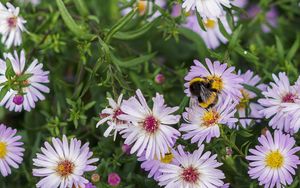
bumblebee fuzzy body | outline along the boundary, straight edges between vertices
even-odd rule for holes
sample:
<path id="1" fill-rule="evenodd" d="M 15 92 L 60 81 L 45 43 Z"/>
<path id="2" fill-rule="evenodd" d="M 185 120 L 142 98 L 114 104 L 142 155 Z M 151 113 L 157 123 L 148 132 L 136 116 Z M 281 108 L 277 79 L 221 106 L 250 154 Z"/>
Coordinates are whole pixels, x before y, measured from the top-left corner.
<path id="1" fill-rule="evenodd" d="M 190 85 L 189 87 L 191 94 L 197 98 L 200 107 L 201 106 L 203 108 L 208 108 L 213 106 L 217 103 L 218 99 L 218 90 L 214 89 L 213 86 L 214 81 L 208 78 L 204 77 L 199 77 L 195 78 L 190 81 Z"/>

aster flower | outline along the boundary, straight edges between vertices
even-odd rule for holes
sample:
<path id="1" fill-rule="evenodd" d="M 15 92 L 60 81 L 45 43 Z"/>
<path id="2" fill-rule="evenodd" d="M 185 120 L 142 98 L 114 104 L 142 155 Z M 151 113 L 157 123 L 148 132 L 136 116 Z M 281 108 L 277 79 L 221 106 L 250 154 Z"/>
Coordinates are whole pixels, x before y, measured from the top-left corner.
<path id="1" fill-rule="evenodd" d="M 104 136 L 107 137 L 108 137 L 110 133 L 114 130 L 114 139 L 115 141 L 118 132 L 123 129 L 127 127 L 127 122 L 125 121 L 120 120 L 119 117 L 122 113 L 123 114 L 125 113 L 121 110 L 122 100 L 123 95 L 121 94 L 118 98 L 117 102 L 112 99 L 113 98 L 108 98 L 110 108 L 107 108 L 103 109 L 100 115 L 100 116 L 102 119 L 97 123 L 96 127 L 106 122 L 109 126 L 105 132 L 104 131 Z"/>
<path id="2" fill-rule="evenodd" d="M 245 88 L 243 88 L 242 90 L 241 88 L 242 97 L 239 102 L 237 106 L 237 111 L 240 118 L 244 118 L 248 117 L 255 118 L 261 118 L 264 116 L 258 112 L 264 108 L 261 105 L 254 102 L 251 102 L 251 99 L 257 98 L 257 94 Z M 238 75 L 243 79 L 245 84 L 252 86 L 260 90 L 261 91 L 265 90 L 266 86 L 265 84 L 259 84 L 259 83 L 261 79 L 258 75 L 253 75 L 255 74 L 251 71 L 249 70 L 243 74 L 239 71 L 238 70 Z M 240 124 L 241 122 L 242 127 L 246 128 L 251 123 L 251 119 L 240 119 Z M 248 115 L 247 113 L 247 109 L 249 109 Z"/>
<path id="3" fill-rule="evenodd" d="M 35 186 L 43 188 L 54 187 L 67 188 L 72 187 L 76 188 L 83 187 L 90 182 L 82 176 L 85 172 L 94 171 L 97 167 L 90 164 L 97 162 L 100 159 L 96 158 L 91 158 L 93 154 L 90 150 L 88 143 L 81 145 L 81 141 L 74 138 L 71 139 L 70 144 L 68 141 L 66 136 L 63 136 L 62 142 L 59 138 L 52 138 L 53 147 L 47 142 L 45 142 L 44 147 L 40 148 L 42 153 L 37 153 L 37 157 L 33 159 L 33 165 L 37 167 L 33 171 L 33 175 L 39 177 L 43 177 Z"/>
<path id="4" fill-rule="evenodd" d="M 194 13 L 187 17 L 186 24 L 185 22 L 184 27 L 188 28 L 199 34 L 209 49 L 214 49 L 220 46 L 221 43 L 227 43 L 227 39 L 221 32 L 219 28 L 218 21 L 217 19 L 209 19 L 203 20 L 204 25 L 206 29 L 206 31 L 202 29 L 199 25 L 197 17 L 195 13 Z M 220 19 L 227 33 L 230 34 L 232 33 L 231 29 L 226 18 L 226 16 L 221 16 Z"/>
<path id="5" fill-rule="evenodd" d="M 237 105 L 229 98 L 223 103 L 215 106 L 215 107 L 207 109 L 202 108 L 197 105 L 194 105 L 188 108 L 186 108 L 186 112 L 183 113 L 183 117 L 186 122 L 182 124 L 179 130 L 185 132 L 183 135 L 183 139 L 187 140 L 191 138 L 192 143 L 198 142 L 198 145 L 201 145 L 205 140 L 208 144 L 212 138 L 220 136 L 220 132 L 219 125 L 222 124 L 226 125 L 232 128 L 235 127 L 235 123 L 239 120 L 233 117 L 236 111 L 235 106 Z"/>
<path id="6" fill-rule="evenodd" d="M 235 74 L 233 72 L 235 68 L 233 67 L 227 67 L 226 63 L 222 64 L 218 61 L 213 62 L 213 63 L 208 59 L 206 57 L 206 64 L 208 68 L 208 69 L 201 63 L 197 60 L 194 60 L 194 62 L 195 66 L 191 66 L 190 70 L 186 76 L 185 75 L 185 80 L 187 81 L 184 85 L 186 88 L 184 92 L 190 97 L 192 96 L 189 88 L 192 81 L 200 77 L 205 77 L 213 81 L 213 85 L 214 89 L 218 91 L 221 95 L 223 99 L 230 97 L 237 101 L 242 97 L 240 90 L 242 89 L 242 78 Z"/>
<path id="7" fill-rule="evenodd" d="M 230 1 L 228 0 L 185 0 L 182 6 L 188 13 L 190 10 L 194 10 L 198 11 L 202 18 L 203 17 L 205 19 L 216 19 L 222 16 L 224 16 L 224 11 L 222 6 L 224 6 L 230 8 L 231 8 Z"/>
<path id="8" fill-rule="evenodd" d="M 145 159 L 160 159 L 166 156 L 165 155 L 174 144 L 175 140 L 177 139 L 180 134 L 177 130 L 170 126 L 178 123 L 180 119 L 180 115 L 170 115 L 179 109 L 176 107 L 167 107 L 164 103 L 164 99 L 162 95 L 158 94 L 153 99 L 153 109 L 151 110 L 148 106 L 146 101 L 143 95 L 139 89 L 136 92 L 137 99 L 136 97 L 132 97 L 128 100 L 123 102 L 121 109 L 125 114 L 120 115 L 120 119 L 133 123 L 127 128 L 121 131 L 123 138 L 125 138 L 125 144 L 132 145 L 131 154 L 137 152 L 137 156 L 141 156 L 146 149 Z"/>
<path id="9" fill-rule="evenodd" d="M 222 163 L 219 163 L 216 159 L 217 155 L 212 155 L 211 157 L 211 152 L 204 152 L 204 145 L 201 145 L 198 150 L 197 150 L 192 153 L 185 152 L 182 147 L 183 146 L 178 146 L 178 153 L 173 156 L 177 164 L 166 164 L 162 166 L 160 170 L 162 174 L 159 178 L 159 186 L 165 186 L 165 188 L 173 188 L 178 187 L 187 188 L 210 187 L 219 187 L 224 185 L 223 181 L 222 181 L 225 177 L 223 172 L 216 168 L 222 165 Z"/>
<path id="10" fill-rule="evenodd" d="M 23 110 L 29 111 L 33 108 L 35 108 L 35 103 L 40 100 L 46 99 L 42 93 L 49 93 L 49 88 L 42 84 L 49 83 L 48 75 L 50 73 L 47 71 L 43 71 L 43 64 L 39 63 L 36 58 L 29 66 L 26 66 L 25 59 L 25 54 L 24 50 L 21 50 L 20 59 L 16 51 L 14 52 L 14 56 L 10 53 L 4 53 L 4 60 L 0 59 L 0 84 L 8 85 L 10 87 L 8 91 L 0 103 L 0 106 L 4 106 L 11 111 L 19 112 Z M 11 67 L 7 65 L 8 61 L 12 67 L 12 74 L 6 75 L 6 71 Z M 0 86 L 1 91 L 5 86 Z"/>
<path id="11" fill-rule="evenodd" d="M 159 160 L 156 159 L 148 160 L 144 157 L 145 153 L 140 157 L 139 156 L 138 161 L 141 161 L 141 168 L 148 172 L 149 172 L 148 177 L 149 178 L 154 178 L 154 180 L 158 181 L 158 177 L 162 174 L 160 171 L 161 166 L 162 166 L 165 164 L 175 163 L 174 158 L 174 154 L 178 152 L 177 151 L 173 149 L 166 154 L 165 153 L 165 157 L 164 157 Z"/>
<path id="12" fill-rule="evenodd" d="M 285 108 L 292 108 L 294 103 L 296 103 L 300 99 L 299 97 L 300 85 L 291 86 L 288 78 L 285 73 L 280 72 L 278 77 L 273 74 L 274 82 L 270 83 L 266 91 L 261 93 L 266 97 L 257 101 L 265 108 L 260 111 L 267 119 L 271 118 L 269 124 L 272 128 L 277 129 L 283 130 L 286 132 L 290 132 L 294 126 L 291 122 L 292 118 L 292 114 L 285 113 Z"/>
<path id="13" fill-rule="evenodd" d="M 0 33 L 2 36 L 2 43 L 4 43 L 8 49 L 9 48 L 13 45 L 15 46 L 19 46 L 21 44 L 22 40 L 22 35 L 21 37 L 22 32 L 26 30 L 24 26 L 26 22 L 23 18 L 19 16 L 19 7 L 15 8 L 12 4 L 8 3 L 6 3 L 6 7 L 2 4 L 0 2 Z"/>
<path id="14" fill-rule="evenodd" d="M 166 0 L 154 0 L 154 2 L 145 0 L 136 0 L 136 3 L 133 5 L 138 8 L 139 14 L 142 16 L 146 14 L 147 12 L 147 15 L 151 15 L 148 19 L 148 21 L 151 21 L 160 16 L 162 14 L 158 11 L 155 11 L 154 13 L 154 5 L 156 5 L 162 8 L 164 8 L 167 4 Z M 123 9 L 121 13 L 124 15 L 128 14 L 132 9 L 132 7 L 128 7 L 128 8 Z"/>
<path id="15" fill-rule="evenodd" d="M 11 167 L 15 168 L 19 168 L 19 166 L 22 162 L 23 160 L 23 156 L 24 148 L 20 147 L 24 144 L 18 140 L 22 139 L 21 138 L 21 136 L 16 136 L 17 130 L 6 126 L 2 124 L 0 126 L 0 171 L 3 177 L 7 176 L 12 173 L 11 172 Z"/>
<path id="16" fill-rule="evenodd" d="M 292 175 L 295 175 L 295 170 L 300 162 L 299 158 L 296 154 L 296 152 L 300 151 L 300 147 L 295 147 L 295 142 L 294 138 L 279 131 L 274 131 L 274 136 L 273 138 L 269 130 L 266 134 L 258 138 L 260 145 L 256 145 L 255 149 L 250 149 L 249 152 L 252 153 L 245 158 L 250 161 L 249 165 L 249 169 L 248 173 L 252 179 L 258 179 L 260 185 L 266 187 L 280 187 L 290 185 L 293 181 Z"/>

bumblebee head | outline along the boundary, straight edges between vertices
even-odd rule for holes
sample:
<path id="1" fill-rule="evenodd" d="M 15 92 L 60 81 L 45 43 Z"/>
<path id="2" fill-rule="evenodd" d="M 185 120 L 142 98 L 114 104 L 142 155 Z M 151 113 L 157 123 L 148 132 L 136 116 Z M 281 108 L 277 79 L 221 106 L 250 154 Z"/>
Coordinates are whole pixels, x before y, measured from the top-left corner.
<path id="1" fill-rule="evenodd" d="M 211 83 L 211 89 L 212 89 L 216 92 L 220 93 L 222 91 L 223 87 L 223 80 L 218 76 L 214 76 L 216 75 L 207 77 L 208 81 L 209 79 Z"/>

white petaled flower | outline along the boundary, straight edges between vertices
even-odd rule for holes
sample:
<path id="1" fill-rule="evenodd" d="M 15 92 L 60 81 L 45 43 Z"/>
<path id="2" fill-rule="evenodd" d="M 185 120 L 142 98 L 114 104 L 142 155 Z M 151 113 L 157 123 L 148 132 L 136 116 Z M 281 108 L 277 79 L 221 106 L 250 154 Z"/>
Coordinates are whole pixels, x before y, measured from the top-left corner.
<path id="1" fill-rule="evenodd" d="M 295 154 L 300 151 L 300 147 L 295 147 L 295 139 L 289 135 L 284 134 L 280 131 L 276 130 L 273 137 L 269 131 L 265 132 L 267 133 L 258 138 L 260 144 L 255 147 L 255 149 L 250 149 L 249 152 L 250 153 L 246 158 L 249 162 L 250 160 L 248 173 L 252 179 L 258 179 L 260 186 L 264 186 L 266 188 L 272 188 L 276 187 L 278 188 L 282 187 L 286 187 L 292 183 L 294 178 L 291 176 L 296 174 L 297 165 L 300 165 L 299 155 Z"/>
<path id="2" fill-rule="evenodd" d="M 264 108 L 261 105 L 251 101 L 253 99 L 257 97 L 257 94 L 245 88 L 243 88 L 242 90 L 241 88 L 242 97 L 239 102 L 237 106 L 237 110 L 239 117 L 240 118 L 244 118 L 239 120 L 240 124 L 241 123 L 242 127 L 246 128 L 252 121 L 251 117 L 252 118 L 261 118 L 264 116 L 258 112 Z M 243 74 L 242 74 L 240 70 L 239 69 L 238 74 L 244 81 L 244 84 L 254 87 L 260 90 L 260 91 L 264 91 L 266 89 L 266 85 L 264 84 L 259 84 L 259 83 L 261 79 L 258 75 L 254 75 L 254 73 L 253 72 L 249 70 Z M 246 118 L 249 117 L 249 119 Z"/>
<path id="3" fill-rule="evenodd" d="M 22 162 L 23 160 L 23 156 L 24 148 L 22 148 L 23 142 L 20 142 L 21 136 L 16 136 L 17 130 L 13 129 L 2 124 L 0 124 L 0 173 L 5 177 L 11 174 L 11 167 L 15 168 L 19 168 L 19 166 Z"/>
<path id="4" fill-rule="evenodd" d="M 289 109 L 293 109 L 295 103 L 298 103 L 300 98 L 299 93 L 300 89 L 300 85 L 297 84 L 293 86 L 291 86 L 288 78 L 285 73 L 280 72 L 278 78 L 274 73 L 273 76 L 274 82 L 270 83 L 266 91 L 261 93 L 266 97 L 257 101 L 266 108 L 260 111 L 267 119 L 271 118 L 268 125 L 275 129 L 278 129 L 293 133 L 294 131 L 298 131 L 299 127 L 293 127 L 295 126 L 291 121 L 293 117 L 293 113 L 286 113 L 285 110 L 289 111 Z"/>
<path id="5" fill-rule="evenodd" d="M 106 122 L 109 126 L 104 133 L 104 136 L 107 138 L 114 129 L 114 139 L 115 141 L 118 132 L 123 129 L 128 127 L 128 123 L 125 121 L 119 119 L 119 115 L 123 114 L 125 113 L 121 110 L 122 100 L 123 95 L 121 94 L 116 103 L 112 98 L 108 98 L 109 103 L 110 107 L 103 109 L 100 115 L 101 120 L 97 123 L 96 127 Z"/>
<path id="6" fill-rule="evenodd" d="M 178 153 L 173 156 L 177 164 L 165 164 L 159 169 L 162 174 L 158 179 L 160 186 L 164 186 L 166 188 L 200 188 L 208 187 L 206 188 L 220 187 L 224 185 L 224 182 L 221 180 L 225 178 L 224 173 L 220 170 L 216 168 L 223 165 L 216 160 L 217 155 L 212 155 L 211 157 L 211 152 L 208 151 L 204 153 L 204 145 L 201 145 L 198 150 L 194 151 L 193 153 L 189 153 L 184 151 L 180 144 L 178 147 Z"/>
<path id="7" fill-rule="evenodd" d="M 46 99 L 42 93 L 49 93 L 50 89 L 43 84 L 49 83 L 48 75 L 50 71 L 43 71 L 43 64 L 39 63 L 36 58 L 29 66 L 26 66 L 25 60 L 25 54 L 24 50 L 22 50 L 19 57 L 15 50 L 14 55 L 10 53 L 4 54 L 4 60 L 0 59 L 0 84 L 3 84 L 9 82 L 12 86 L 1 101 L 0 106 L 4 106 L 11 111 L 19 112 L 23 110 L 29 111 L 33 108 L 35 108 L 35 103 L 40 100 Z M 6 73 L 9 68 L 6 62 L 9 61 L 12 67 L 12 73 L 7 77 Z M 0 86 L 0 91 L 6 87 L 4 86 Z"/>
<path id="8" fill-rule="evenodd" d="M 228 126 L 231 128 L 235 127 L 235 123 L 239 120 L 233 117 L 236 111 L 235 107 L 236 105 L 229 97 L 224 103 L 216 105 L 215 107 L 207 109 L 202 108 L 197 105 L 193 105 L 192 107 L 186 108 L 186 112 L 183 113 L 183 117 L 186 122 L 182 124 L 179 130 L 185 133 L 182 138 L 186 140 L 191 139 L 192 144 L 198 142 L 199 147 L 205 140 L 208 144 L 212 138 L 220 136 L 220 130 L 219 125 L 223 124 Z"/>
<path id="9" fill-rule="evenodd" d="M 5 44 L 7 48 L 9 48 L 13 45 L 15 46 L 19 46 L 22 42 L 22 32 L 26 30 L 24 26 L 26 22 L 23 18 L 19 16 L 19 7 L 15 8 L 12 4 L 8 3 L 6 3 L 6 7 L 2 4 L 0 2 L 0 33 L 2 36 L 2 43 L 4 43 Z"/>
<path id="10" fill-rule="evenodd" d="M 205 19 L 214 19 L 224 16 L 224 11 L 222 6 L 228 7 L 229 8 L 231 7 L 230 2 L 229 0 L 184 0 L 184 2 L 182 5 L 182 6 L 188 13 L 190 10 L 194 10 L 198 11 L 202 18 L 203 17 Z"/>
<path id="11" fill-rule="evenodd" d="M 132 97 L 128 100 L 124 101 L 121 109 L 125 114 L 120 115 L 119 118 L 125 121 L 131 122 L 132 125 L 125 129 L 120 132 L 125 140 L 125 144 L 132 145 L 131 154 L 137 152 L 137 156 L 141 156 L 145 150 L 145 159 L 160 159 L 166 156 L 164 155 L 169 152 L 169 148 L 172 148 L 176 140 L 180 134 L 176 129 L 170 126 L 178 123 L 180 119 L 180 115 L 173 115 L 171 114 L 178 110 L 178 107 L 168 107 L 164 104 L 164 100 L 163 96 L 157 93 L 153 100 L 153 106 L 152 111 L 149 107 L 141 91 L 138 89 L 136 92 L 136 97 Z"/>
<path id="12" fill-rule="evenodd" d="M 81 145 L 81 141 L 74 138 L 71 139 L 70 144 L 67 139 L 64 135 L 62 141 L 57 138 L 52 138 L 53 147 L 47 142 L 45 142 L 44 147 L 40 148 L 42 153 L 37 153 L 37 157 L 33 159 L 33 165 L 37 167 L 33 169 L 33 175 L 39 177 L 43 177 L 36 185 L 37 187 L 46 188 L 54 188 L 58 187 L 63 188 L 76 188 L 85 187 L 85 183 L 86 184 L 90 182 L 83 176 L 85 172 L 94 171 L 97 167 L 90 164 L 97 162 L 100 159 L 96 158 L 91 158 L 93 154 L 90 150 L 88 143 Z"/>
<path id="13" fill-rule="evenodd" d="M 218 24 L 218 20 L 216 19 L 209 19 L 203 20 L 204 27 L 206 28 L 206 31 L 202 29 L 199 25 L 197 17 L 195 13 L 194 13 L 187 17 L 186 23 L 183 26 L 190 29 L 199 34 L 209 49 L 214 49 L 218 47 L 223 43 L 227 43 L 227 39 L 221 32 Z M 226 18 L 226 16 L 221 16 L 220 19 L 227 33 L 230 34 L 232 33 L 231 29 Z"/>

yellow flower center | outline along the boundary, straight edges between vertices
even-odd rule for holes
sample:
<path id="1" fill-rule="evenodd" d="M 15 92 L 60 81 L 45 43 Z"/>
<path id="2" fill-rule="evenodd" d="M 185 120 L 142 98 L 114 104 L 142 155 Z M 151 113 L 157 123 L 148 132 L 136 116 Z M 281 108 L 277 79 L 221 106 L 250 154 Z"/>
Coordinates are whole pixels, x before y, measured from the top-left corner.
<path id="1" fill-rule="evenodd" d="M 269 153 L 266 157 L 265 161 L 267 166 L 271 168 L 275 168 L 277 169 L 282 167 L 284 162 L 284 159 L 282 154 L 277 150 L 278 151 L 273 151 Z"/>
<path id="2" fill-rule="evenodd" d="M 206 28 L 211 29 L 213 29 L 215 27 L 216 23 L 214 20 L 210 19 L 207 19 L 209 20 L 204 21 L 204 23 L 206 27 Z"/>
<path id="3" fill-rule="evenodd" d="M 220 117 L 219 113 L 213 110 L 208 110 L 210 111 L 205 112 L 202 118 L 203 124 L 208 127 L 210 126 L 214 126 L 212 125 L 216 124 Z"/>
<path id="4" fill-rule="evenodd" d="M 60 162 L 57 167 L 56 170 L 59 175 L 63 177 L 65 177 L 73 173 L 74 167 L 75 165 L 71 162 L 67 160 Z"/>
<path id="5" fill-rule="evenodd" d="M 242 88 L 241 93 L 243 98 L 241 98 L 239 104 L 237 105 L 237 109 L 244 109 L 246 108 L 248 103 L 249 103 L 250 97 L 249 93 L 245 90 L 243 89 Z"/>
<path id="6" fill-rule="evenodd" d="M 137 4 L 137 5 L 140 15 L 144 15 L 147 9 L 147 6 L 148 2 L 146 1 L 139 0 Z"/>
<path id="7" fill-rule="evenodd" d="M 223 85 L 224 85 L 222 80 L 221 77 L 213 75 L 214 76 L 208 76 L 207 78 L 210 80 L 212 80 L 212 84 L 211 88 L 214 89 L 219 92 L 223 89 Z"/>
<path id="8" fill-rule="evenodd" d="M 0 159 L 6 158 L 5 157 L 7 153 L 7 146 L 5 142 L 0 142 Z"/>
<path id="9" fill-rule="evenodd" d="M 168 164 L 171 163 L 174 157 L 175 156 L 171 153 L 167 153 L 167 155 L 166 153 L 164 158 L 161 158 L 161 162 L 164 163 Z"/>

